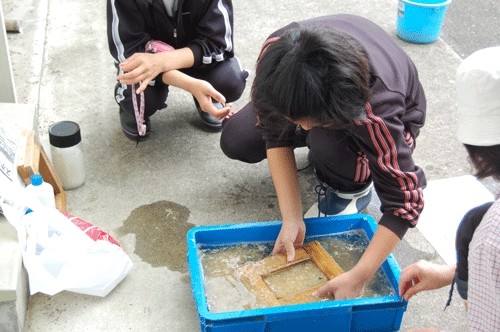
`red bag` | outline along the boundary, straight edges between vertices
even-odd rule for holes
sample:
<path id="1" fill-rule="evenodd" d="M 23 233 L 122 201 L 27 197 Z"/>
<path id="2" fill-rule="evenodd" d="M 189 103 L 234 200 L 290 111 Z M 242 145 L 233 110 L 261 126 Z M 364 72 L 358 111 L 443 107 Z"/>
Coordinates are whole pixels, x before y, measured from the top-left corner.
<path id="1" fill-rule="evenodd" d="M 101 240 L 107 241 L 120 247 L 119 243 L 109 234 L 98 227 L 80 218 L 76 217 L 71 214 L 67 212 L 62 212 L 71 222 L 77 226 L 87 235 L 92 239 L 96 241 Z"/>

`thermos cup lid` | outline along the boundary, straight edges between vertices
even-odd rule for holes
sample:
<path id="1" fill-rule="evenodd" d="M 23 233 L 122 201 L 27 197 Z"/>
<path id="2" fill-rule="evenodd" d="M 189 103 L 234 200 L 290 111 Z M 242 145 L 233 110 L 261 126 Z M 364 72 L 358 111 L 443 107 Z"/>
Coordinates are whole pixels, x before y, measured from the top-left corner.
<path id="1" fill-rule="evenodd" d="M 78 124 L 72 121 L 60 121 L 52 124 L 49 128 L 49 140 L 51 145 L 56 147 L 63 148 L 71 147 L 77 144 L 81 141 L 81 137 L 80 128 Z"/>

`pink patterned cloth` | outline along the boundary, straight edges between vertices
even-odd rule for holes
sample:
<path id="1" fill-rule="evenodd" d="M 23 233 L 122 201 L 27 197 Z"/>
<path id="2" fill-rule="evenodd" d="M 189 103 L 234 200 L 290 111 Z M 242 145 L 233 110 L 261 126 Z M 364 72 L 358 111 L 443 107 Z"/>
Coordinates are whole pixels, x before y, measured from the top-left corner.
<path id="1" fill-rule="evenodd" d="M 158 53 L 167 51 L 171 51 L 175 50 L 172 46 L 161 41 L 154 40 L 150 40 L 145 46 L 145 49 L 147 53 Z"/>

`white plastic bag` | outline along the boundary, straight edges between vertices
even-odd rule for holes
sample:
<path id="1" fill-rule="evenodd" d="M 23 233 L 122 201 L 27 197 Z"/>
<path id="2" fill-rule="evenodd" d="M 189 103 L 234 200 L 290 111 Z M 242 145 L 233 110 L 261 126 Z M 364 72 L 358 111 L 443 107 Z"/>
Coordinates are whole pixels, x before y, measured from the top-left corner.
<path id="1" fill-rule="evenodd" d="M 104 297 L 118 284 L 123 280 L 131 269 L 133 265 L 129 257 L 111 236 L 93 225 L 70 215 L 66 215 L 54 208 L 49 208 L 34 204 L 25 206 L 36 206 L 31 213 L 24 214 L 24 209 L 6 204 L 1 204 L 5 215 L 9 221 L 17 230 L 22 252 L 23 262 L 28 274 L 30 294 L 41 292 L 49 295 L 53 295 L 64 290 L 85 294 Z"/>

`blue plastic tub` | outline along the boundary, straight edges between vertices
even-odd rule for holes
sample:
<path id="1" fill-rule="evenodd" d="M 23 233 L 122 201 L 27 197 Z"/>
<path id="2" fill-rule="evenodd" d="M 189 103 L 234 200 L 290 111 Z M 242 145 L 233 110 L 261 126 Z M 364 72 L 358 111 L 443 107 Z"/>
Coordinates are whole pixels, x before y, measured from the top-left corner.
<path id="1" fill-rule="evenodd" d="M 210 226 L 201 226 L 193 228 L 187 233 L 188 260 L 192 289 L 198 312 L 201 332 L 252 332 L 337 331 L 398 331 L 408 303 L 397 295 L 347 300 L 324 301 L 322 302 L 225 312 L 210 312 L 207 303 L 202 266 L 199 254 L 199 248 L 251 243 L 273 242 L 278 234 L 281 226 L 279 221 Z M 372 217 L 360 214 L 352 216 L 312 218 L 306 220 L 307 228 L 306 241 L 317 238 L 353 230 L 363 230 L 371 240 L 377 226 Z M 399 266 L 391 254 L 381 267 L 394 290 L 394 294 L 398 294 Z"/>
<path id="2" fill-rule="evenodd" d="M 439 37 L 448 5 L 451 3 L 451 0 L 398 0 L 397 32 L 397 36 L 404 40 L 409 42 L 422 44 L 434 42 Z"/>

